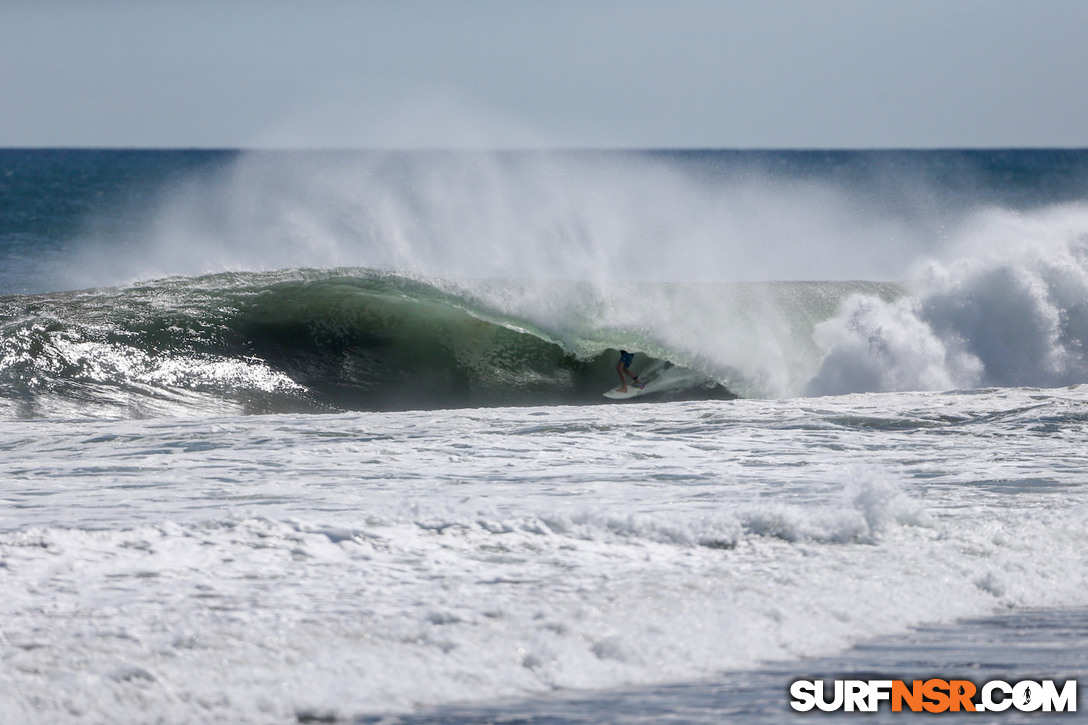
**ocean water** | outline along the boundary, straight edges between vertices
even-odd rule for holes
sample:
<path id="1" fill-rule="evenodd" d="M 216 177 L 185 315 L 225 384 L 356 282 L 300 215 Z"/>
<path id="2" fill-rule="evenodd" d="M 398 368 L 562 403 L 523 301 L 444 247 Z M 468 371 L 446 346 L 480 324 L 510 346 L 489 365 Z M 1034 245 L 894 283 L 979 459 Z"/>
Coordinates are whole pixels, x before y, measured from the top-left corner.
<path id="1" fill-rule="evenodd" d="M 1088 594 L 1088 151 L 438 153 L 0 150 L 0 694 L 0 722 L 542 722 L 777 722 L 793 717 L 787 687 L 797 678 L 874 672 L 890 678 L 1085 679 Z M 629 402 L 608 402 L 619 348 L 630 349 L 650 392 Z M 1039 718 L 1007 711 L 996 722 Z"/>

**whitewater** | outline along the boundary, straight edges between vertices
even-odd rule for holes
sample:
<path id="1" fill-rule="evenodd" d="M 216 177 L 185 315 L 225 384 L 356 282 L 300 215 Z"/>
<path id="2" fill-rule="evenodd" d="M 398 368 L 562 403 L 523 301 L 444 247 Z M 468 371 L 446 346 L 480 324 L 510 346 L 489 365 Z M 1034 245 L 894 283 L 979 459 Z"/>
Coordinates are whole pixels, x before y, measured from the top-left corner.
<path id="1" fill-rule="evenodd" d="M 1088 154 L 1078 151 L 878 152 L 244 152 L 0 151 L 0 722 L 778 722 L 791 717 L 786 692 L 796 678 L 874 672 L 890 677 L 1084 679 L 1088 604 L 1088 484 L 1084 443 L 1088 418 Z M 612 404 L 619 348 L 636 351 L 635 369 L 661 382 L 654 395 Z"/>

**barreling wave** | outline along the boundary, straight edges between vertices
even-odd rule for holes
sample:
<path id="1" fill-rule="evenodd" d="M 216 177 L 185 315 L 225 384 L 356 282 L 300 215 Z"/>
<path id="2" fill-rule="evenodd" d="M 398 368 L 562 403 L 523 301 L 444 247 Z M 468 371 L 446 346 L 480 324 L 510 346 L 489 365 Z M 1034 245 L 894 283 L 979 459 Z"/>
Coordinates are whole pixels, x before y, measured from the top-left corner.
<path id="1" fill-rule="evenodd" d="M 1072 205 L 1025 217 L 996 212 L 978 219 L 953 256 L 930 262 L 919 279 L 905 285 L 879 282 L 650 283 L 496 279 L 445 279 L 360 268 L 300 269 L 166 278 L 126 287 L 0 298 L 0 417 L 163 416 L 205 413 L 321 412 L 604 403 L 603 393 L 616 384 L 617 350 L 637 351 L 635 371 L 658 381 L 641 402 L 1024 386 L 1050 387 L 1088 382 L 1088 228 L 1083 207 Z"/>
<path id="2" fill-rule="evenodd" d="M 589 339 L 573 335 L 562 341 L 523 318 L 501 313 L 468 292 L 442 288 L 444 284 L 364 269 L 221 274 L 192 278 L 169 278 L 126 288 L 0 298 L 0 409 L 7 417 L 158 416 L 200 412 L 313 412 L 596 403 L 615 380 L 616 348 L 632 344 L 630 335 L 601 329 Z M 729 398 L 735 395 L 712 376 L 687 369 L 664 357 L 641 355 L 637 367 L 659 371 L 671 382 L 656 399 Z M 488 289 L 508 289 L 492 281 Z"/>

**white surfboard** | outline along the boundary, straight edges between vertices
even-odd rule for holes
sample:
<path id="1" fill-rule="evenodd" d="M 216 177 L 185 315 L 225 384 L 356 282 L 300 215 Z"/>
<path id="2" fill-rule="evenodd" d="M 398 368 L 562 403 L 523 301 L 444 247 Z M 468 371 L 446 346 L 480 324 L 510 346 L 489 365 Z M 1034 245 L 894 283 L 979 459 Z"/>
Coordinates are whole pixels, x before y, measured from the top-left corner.
<path id="1" fill-rule="evenodd" d="M 614 399 L 626 399 L 640 396 L 648 392 L 649 383 L 640 388 L 633 385 L 629 384 L 626 391 L 622 391 L 619 387 L 603 393 L 604 397 Z"/>

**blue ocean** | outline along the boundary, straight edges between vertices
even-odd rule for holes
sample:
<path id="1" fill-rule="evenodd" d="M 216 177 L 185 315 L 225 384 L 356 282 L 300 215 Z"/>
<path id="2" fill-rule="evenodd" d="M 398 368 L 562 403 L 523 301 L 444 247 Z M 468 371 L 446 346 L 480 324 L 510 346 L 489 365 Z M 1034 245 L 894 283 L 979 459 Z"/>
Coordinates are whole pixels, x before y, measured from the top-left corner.
<path id="1" fill-rule="evenodd" d="M 0 676 L 0 722 L 461 723 L 772 723 L 806 718 L 900 722 L 909 712 L 798 714 L 789 704 L 796 679 L 1087 680 L 1088 656 L 1088 150 L 763 151 L 299 151 L 0 149 Z M 614 402 L 619 350 L 632 351 L 645 394 Z M 1019 705 L 1000 713 L 961 715 L 973 723 L 1068 719 Z"/>

